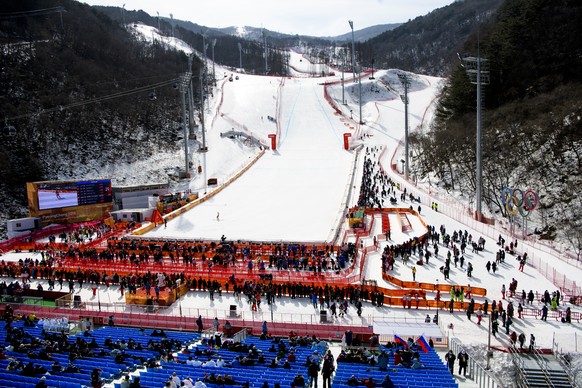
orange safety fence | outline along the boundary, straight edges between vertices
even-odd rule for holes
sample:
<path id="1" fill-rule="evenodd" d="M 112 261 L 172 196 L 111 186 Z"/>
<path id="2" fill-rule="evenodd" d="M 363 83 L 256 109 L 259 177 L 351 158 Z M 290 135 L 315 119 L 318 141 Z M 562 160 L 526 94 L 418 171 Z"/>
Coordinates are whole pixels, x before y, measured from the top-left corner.
<path id="1" fill-rule="evenodd" d="M 411 231 L 412 230 L 412 226 L 410 220 L 409 220 L 407 215 L 406 212 L 400 212 L 399 214 L 399 218 L 401 222 L 403 232 Z"/>
<path id="2" fill-rule="evenodd" d="M 116 274 L 120 276 L 126 276 L 134 274 L 143 274 L 149 272 L 161 272 L 169 274 L 184 273 L 184 276 L 194 279 L 201 278 L 220 281 L 224 283 L 233 276 L 237 279 L 259 281 L 272 279 L 274 281 L 286 283 L 310 283 L 323 285 L 328 284 L 341 285 L 345 286 L 356 280 L 353 274 L 353 263 L 348 268 L 335 272 L 317 272 L 305 270 L 287 270 L 263 271 L 255 269 L 250 271 L 239 266 L 205 266 L 200 263 L 195 265 L 172 263 L 153 263 L 149 262 L 137 265 L 127 261 L 72 259 L 65 259 L 59 261 L 56 267 L 60 270 L 76 271 L 80 268 L 101 273 L 105 272 L 110 275 Z M 11 263 L 9 265 L 17 266 Z"/>
<path id="3" fill-rule="evenodd" d="M 435 284 L 433 283 L 425 283 L 413 281 L 404 281 L 386 273 L 383 273 L 382 276 L 384 280 L 388 282 L 396 285 L 402 288 L 411 289 L 421 289 L 427 291 L 431 291 L 436 293 L 437 289 L 443 292 L 450 292 L 450 288 L 453 287 L 457 288 L 462 287 L 466 292 L 468 285 Z M 487 292 L 486 288 L 479 287 L 475 287 L 471 286 L 471 294 L 478 296 L 486 296 Z"/>
<path id="4" fill-rule="evenodd" d="M 207 241 L 169 240 L 119 238 L 116 237 L 107 239 L 110 249 L 122 249 L 128 252 L 130 255 L 135 253 L 137 255 L 146 251 L 159 250 L 163 252 L 176 252 L 176 250 L 180 250 L 191 248 L 204 249 L 206 254 L 216 253 L 222 245 L 221 243 Z M 325 254 L 329 252 L 338 252 L 341 247 L 332 245 L 320 244 L 282 243 L 252 242 L 235 243 L 237 256 L 242 255 L 244 251 L 248 249 L 251 253 L 255 254 L 260 253 L 262 256 L 280 253 L 296 252 L 296 255 L 301 255 L 301 247 L 304 246 L 305 254 L 310 253 Z M 195 257 L 201 257 L 202 251 L 189 253 Z M 135 249 L 128 249 L 133 242 L 137 245 Z M 214 250 L 211 246 L 214 243 Z M 167 246 L 168 250 L 163 248 Z"/>
<path id="5" fill-rule="evenodd" d="M 266 150 L 263 149 L 246 165 L 239 171 L 211 192 L 204 196 L 188 203 L 181 207 L 171 212 L 163 218 L 167 220 L 171 220 L 198 205 L 215 196 L 237 179 L 253 165 L 265 154 Z M 150 223 L 149 225 L 135 230 L 133 234 L 140 236 L 154 229 L 157 225 L 154 223 Z"/>

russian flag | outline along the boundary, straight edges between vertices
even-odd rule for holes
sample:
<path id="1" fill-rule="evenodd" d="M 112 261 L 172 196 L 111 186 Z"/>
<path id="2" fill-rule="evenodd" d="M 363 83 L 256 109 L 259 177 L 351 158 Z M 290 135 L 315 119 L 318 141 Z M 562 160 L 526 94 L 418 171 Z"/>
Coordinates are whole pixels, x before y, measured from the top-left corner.
<path id="1" fill-rule="evenodd" d="M 421 335 L 417 340 L 418 345 L 421 347 L 424 352 L 424 353 L 428 353 L 430 348 L 430 346 L 423 336 Z"/>
<path id="2" fill-rule="evenodd" d="M 398 336 L 399 335 L 394 334 L 394 341 L 403 345 L 407 347 L 405 348 L 408 348 L 408 344 L 405 340 Z"/>

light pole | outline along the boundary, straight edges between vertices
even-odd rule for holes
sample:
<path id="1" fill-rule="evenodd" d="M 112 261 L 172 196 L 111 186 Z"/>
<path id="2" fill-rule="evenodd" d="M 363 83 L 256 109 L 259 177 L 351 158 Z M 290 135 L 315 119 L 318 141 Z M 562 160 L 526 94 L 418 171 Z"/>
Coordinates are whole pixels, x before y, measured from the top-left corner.
<path id="1" fill-rule="evenodd" d="M 464 66 L 471 83 L 476 84 L 476 101 L 477 116 L 476 131 L 476 212 L 475 216 L 478 221 L 482 222 L 482 145 L 481 132 L 482 128 L 481 117 L 481 104 L 482 100 L 481 91 L 481 86 L 489 83 L 488 61 L 478 56 L 476 57 L 466 57 L 462 58 Z"/>
<path id="2" fill-rule="evenodd" d="M 170 13 L 171 23 L 171 35 L 173 39 L 174 36 L 174 30 L 173 15 L 174 14 Z"/>
<path id="3" fill-rule="evenodd" d="M 122 20 L 124 27 L 125 25 L 125 4 L 126 6 L 125 2 L 122 7 L 122 11 L 121 9 L 122 15 Z"/>
<path id="4" fill-rule="evenodd" d="M 191 72 L 187 72 L 183 74 L 180 80 L 179 89 L 181 101 L 182 115 L 182 121 L 184 136 L 185 167 L 185 177 L 188 178 L 189 174 L 189 159 L 188 142 L 189 132 L 187 123 L 186 112 L 186 104 L 185 99 L 188 92 L 189 86 L 191 79 Z"/>
<path id="5" fill-rule="evenodd" d="M 212 41 L 212 48 L 213 74 L 213 85 L 216 86 L 216 82 L 215 65 L 215 57 L 214 55 L 215 51 L 215 47 L 217 40 L 215 37 Z"/>
<path id="6" fill-rule="evenodd" d="M 486 358 L 487 356 L 487 361 L 486 370 L 490 370 L 490 360 L 492 356 L 491 347 L 491 337 L 492 321 L 493 315 L 492 313 L 489 317 L 488 334 L 488 344 Z"/>
<path id="7" fill-rule="evenodd" d="M 188 103 L 189 109 L 189 128 L 190 136 L 194 137 L 194 94 L 192 78 L 191 76 L 189 83 L 188 93 L 189 105 Z M 192 74 L 193 52 L 188 56 L 189 66 L 189 73 Z"/>
<path id="8" fill-rule="evenodd" d="M 204 65 L 204 89 L 206 92 L 208 84 L 207 80 L 208 76 L 207 61 L 207 49 L 208 45 L 206 42 L 207 31 L 203 33 L 203 45 Z M 208 110 L 209 108 L 209 99 L 207 99 L 208 105 Z"/>
<path id="9" fill-rule="evenodd" d="M 409 102 L 408 95 L 408 88 L 410 84 L 410 80 L 407 74 L 399 73 L 398 77 L 403 85 L 404 87 L 404 95 L 400 96 L 405 107 L 405 160 L 404 158 L 405 165 L 404 172 L 406 181 L 409 177 L 409 155 L 408 134 L 409 130 L 408 125 L 408 106 Z"/>
<path id="10" fill-rule="evenodd" d="M 353 22 L 354 21 L 350 20 L 348 21 L 351 29 L 352 39 L 352 61 L 353 79 L 355 83 L 356 70 L 355 72 L 355 46 L 354 35 Z"/>
<path id="11" fill-rule="evenodd" d="M 346 59 L 345 58 L 346 54 L 345 50 L 341 50 L 343 51 L 343 55 L 342 74 L 341 78 L 342 92 L 342 104 L 346 105 L 345 97 L 344 78 L 344 68 L 346 63 Z"/>
<path id="12" fill-rule="evenodd" d="M 205 138 L 205 131 L 204 106 L 205 102 L 204 95 L 203 74 L 203 70 L 201 69 L 200 69 L 200 75 L 199 73 L 200 79 L 200 118 L 202 134 L 202 147 L 200 150 L 201 152 L 205 152 L 208 150 L 206 145 Z M 204 173 L 206 169 L 204 166 Z"/>
<path id="13" fill-rule="evenodd" d="M 238 42 L 239 56 L 239 66 L 241 73 L 242 71 L 242 46 L 240 42 Z"/>
<path id="14" fill-rule="evenodd" d="M 362 113 L 362 92 L 361 77 L 362 76 L 358 75 L 358 79 L 359 95 L 359 124 L 364 124 Z"/>
<path id="15" fill-rule="evenodd" d="M 207 49 L 206 40 L 206 33 L 205 31 L 202 35 L 203 40 L 203 44 L 202 49 L 203 49 L 204 65 L 204 69 L 206 66 L 206 47 Z"/>
<path id="16" fill-rule="evenodd" d="M 351 29 L 352 37 L 352 61 L 353 79 L 355 83 L 356 72 L 355 53 L 355 44 L 354 37 L 353 20 L 348 20 Z M 358 78 L 359 96 L 359 124 L 364 124 L 362 114 L 362 94 L 361 77 Z"/>
<path id="17" fill-rule="evenodd" d="M 263 30 L 264 48 L 265 66 L 265 75 L 268 75 L 268 53 L 267 42 L 267 38 L 266 33 L 264 28 Z"/>
<path id="18" fill-rule="evenodd" d="M 157 17 L 158 31 L 161 32 L 160 25 L 160 21 L 159 12 L 157 12 Z"/>

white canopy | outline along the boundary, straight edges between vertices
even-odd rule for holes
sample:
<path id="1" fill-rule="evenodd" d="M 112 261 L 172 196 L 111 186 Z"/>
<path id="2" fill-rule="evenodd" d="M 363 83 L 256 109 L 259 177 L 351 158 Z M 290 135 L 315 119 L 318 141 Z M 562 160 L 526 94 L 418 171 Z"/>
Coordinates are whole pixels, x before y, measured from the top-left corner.
<path id="1" fill-rule="evenodd" d="M 405 340 L 409 337 L 417 337 L 424 336 L 427 340 L 432 337 L 436 342 L 440 342 L 439 339 L 443 337 L 440 327 L 434 323 L 427 323 L 386 321 L 374 320 L 373 323 L 373 330 L 375 334 L 385 336 L 392 336 L 397 335 Z"/>

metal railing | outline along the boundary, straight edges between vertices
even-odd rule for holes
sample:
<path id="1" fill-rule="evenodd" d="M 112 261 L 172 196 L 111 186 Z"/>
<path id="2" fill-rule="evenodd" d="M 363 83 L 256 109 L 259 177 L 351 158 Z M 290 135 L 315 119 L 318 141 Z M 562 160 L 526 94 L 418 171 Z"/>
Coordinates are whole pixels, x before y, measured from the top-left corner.
<path id="1" fill-rule="evenodd" d="M 171 317 L 216 317 L 220 320 L 235 319 L 250 322 L 283 322 L 293 324 L 303 324 L 310 325 L 322 323 L 319 306 L 310 313 L 277 312 L 277 302 L 273 305 L 268 305 L 265 301 L 257 311 L 253 311 L 244 297 L 241 301 L 235 301 L 236 311 L 229 308 L 200 308 L 183 306 L 179 300 L 170 306 L 154 305 L 154 309 L 147 309 L 152 306 L 140 304 L 127 304 L 123 302 L 108 303 L 110 302 L 90 301 L 61 300 L 57 307 L 61 312 L 63 308 L 81 315 L 112 314 L 144 314 L 145 319 L 164 316 Z M 424 316 L 412 317 L 400 314 L 399 310 L 380 313 L 357 315 L 355 308 L 350 308 L 344 317 L 330 317 L 328 311 L 326 324 L 335 325 L 358 326 L 367 327 L 373 325 L 374 321 L 380 321 L 410 323 L 424 323 Z M 20 308 L 16 304 L 15 309 Z"/>
<path id="2" fill-rule="evenodd" d="M 519 354 L 519 350 L 513 344 L 510 348 L 510 353 L 512 357 L 514 364 L 516 368 L 516 372 L 518 387 L 528 388 L 528 382 L 527 373 L 525 373 L 525 366 L 522 358 Z M 548 367 L 548 362 L 542 355 L 538 347 L 534 347 L 529 354 L 537 364 L 542 375 L 545 383 L 550 388 L 556 388 L 552 381 Z"/>
<path id="3" fill-rule="evenodd" d="M 456 338 L 449 339 L 449 347 L 453 352 L 454 354 L 458 354 L 462 350 L 464 350 L 468 357 L 468 361 L 467 370 L 468 374 L 466 377 L 472 380 L 481 388 L 490 388 L 505 387 L 505 385 L 493 374 L 491 370 L 487 370 L 485 366 L 482 365 L 473 358 L 469 352 L 467 352 L 460 340 Z"/>
<path id="4" fill-rule="evenodd" d="M 516 381 L 516 386 L 519 388 L 527 388 L 527 379 L 524 373 L 524 366 L 523 359 L 517 355 L 518 354 L 512 352 L 511 354 L 513 365 L 514 365 Z"/>
<path id="5" fill-rule="evenodd" d="M 568 376 L 573 388 L 577 388 L 581 386 L 578 381 L 579 380 L 578 376 L 582 371 L 582 370 L 574 370 L 571 361 L 559 350 L 560 348 L 559 344 L 554 340 L 552 346 L 552 351 L 556 359 L 561 365 Z M 577 341 L 577 336 L 575 332 L 575 341 Z"/>
<path id="6" fill-rule="evenodd" d="M 25 296 L 11 295 L 1 295 L 0 298 L 0 303 L 14 303 L 34 305 L 42 305 L 43 299 L 42 297 Z"/>
<path id="7" fill-rule="evenodd" d="M 579 384 L 577 382 L 577 375 L 582 372 L 582 370 L 574 371 L 572 367 L 571 361 L 567 360 L 564 354 L 553 352 L 556 359 L 562 367 L 568 376 L 570 382 L 573 388 L 579 387 Z"/>

